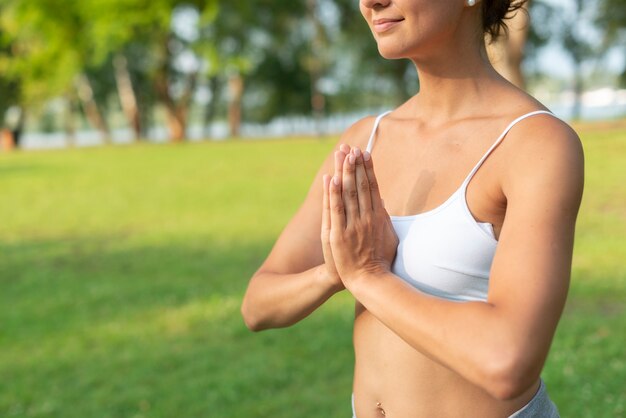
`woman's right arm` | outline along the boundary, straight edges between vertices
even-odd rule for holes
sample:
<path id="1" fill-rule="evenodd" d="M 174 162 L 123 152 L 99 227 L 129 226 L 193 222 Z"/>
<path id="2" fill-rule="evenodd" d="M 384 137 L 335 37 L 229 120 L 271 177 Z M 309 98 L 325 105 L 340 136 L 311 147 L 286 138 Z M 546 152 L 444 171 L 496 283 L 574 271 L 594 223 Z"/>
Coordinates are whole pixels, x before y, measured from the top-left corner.
<path id="1" fill-rule="evenodd" d="M 251 278 L 241 306 L 241 311 L 247 327 L 253 331 L 275 328 L 286 327 L 296 323 L 310 314 L 333 295 L 345 289 L 333 266 L 328 266 L 325 262 L 321 237 L 323 185 L 322 181 L 324 174 L 333 174 L 338 167 L 338 161 L 344 162 L 342 157 L 335 159 L 335 152 L 340 151 L 339 144 L 355 139 L 351 146 L 363 146 L 363 137 L 368 138 L 363 133 L 372 124 L 365 119 L 349 128 L 326 159 L 317 174 L 302 205 L 282 232 L 267 258 Z"/>

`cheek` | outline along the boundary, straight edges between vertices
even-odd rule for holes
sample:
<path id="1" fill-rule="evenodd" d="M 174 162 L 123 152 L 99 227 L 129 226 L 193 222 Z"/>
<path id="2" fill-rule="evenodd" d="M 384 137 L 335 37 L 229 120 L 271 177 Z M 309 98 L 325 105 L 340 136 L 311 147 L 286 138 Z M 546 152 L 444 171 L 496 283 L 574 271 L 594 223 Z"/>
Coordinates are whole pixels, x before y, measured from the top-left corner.
<path id="1" fill-rule="evenodd" d="M 415 55 L 419 55 L 423 52 L 431 51 L 454 34 L 454 30 L 458 25 L 458 10 L 442 4 L 437 7 L 425 8 L 406 19 L 401 30 L 396 33 L 392 36 L 375 36 L 378 46 L 379 53 L 385 58 L 390 59 L 407 58 Z"/>

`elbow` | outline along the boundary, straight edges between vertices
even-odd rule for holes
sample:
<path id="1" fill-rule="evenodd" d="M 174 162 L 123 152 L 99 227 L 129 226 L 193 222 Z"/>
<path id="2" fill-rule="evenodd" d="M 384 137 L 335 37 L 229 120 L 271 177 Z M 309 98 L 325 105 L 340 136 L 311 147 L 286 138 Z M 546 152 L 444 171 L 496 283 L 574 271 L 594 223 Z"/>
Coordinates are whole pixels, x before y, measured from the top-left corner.
<path id="1" fill-rule="evenodd" d="M 513 400 L 525 392 L 526 387 L 522 385 L 516 380 L 509 377 L 504 378 L 500 377 L 490 382 L 486 388 L 490 396 L 495 399 L 501 401 L 506 401 Z"/>
<path id="2" fill-rule="evenodd" d="M 532 367 L 532 362 L 522 356 L 516 356 L 512 355 L 504 356 L 500 355 L 498 360 L 492 361 L 489 368 L 485 374 L 485 382 L 484 389 L 495 399 L 502 401 L 512 400 L 520 396 L 530 388 L 535 383 L 539 376 L 540 372 L 536 370 L 536 367 Z"/>
<path id="3" fill-rule="evenodd" d="M 254 313 L 254 311 L 249 305 L 246 298 L 244 298 L 240 309 L 243 320 L 245 325 L 249 330 L 253 332 L 257 332 L 261 331 L 265 329 L 262 324 L 261 320 Z"/>

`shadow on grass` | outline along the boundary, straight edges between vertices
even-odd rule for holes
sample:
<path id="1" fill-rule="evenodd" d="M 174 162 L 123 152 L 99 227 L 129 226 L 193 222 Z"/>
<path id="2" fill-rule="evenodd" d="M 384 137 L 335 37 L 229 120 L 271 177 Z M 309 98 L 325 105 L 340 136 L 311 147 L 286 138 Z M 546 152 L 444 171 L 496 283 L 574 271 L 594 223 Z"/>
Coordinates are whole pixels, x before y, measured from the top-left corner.
<path id="1" fill-rule="evenodd" d="M 51 240 L 26 241 L 14 244 L 0 243 L 0 283 L 3 290 L 0 296 L 0 376 L 0 417 L 44 417 L 210 416 L 247 417 L 264 416 L 293 417 L 297 407 L 297 416 L 340 416 L 349 413 L 349 397 L 352 373 L 351 324 L 353 311 L 349 298 L 341 296 L 332 300 L 312 317 L 289 329 L 253 334 L 246 329 L 239 313 L 240 301 L 249 278 L 269 251 L 271 243 L 213 243 L 197 239 L 193 241 L 134 245 L 130 237 L 111 236 L 92 238 L 67 237 Z"/>
<path id="2" fill-rule="evenodd" d="M 197 301 L 241 296 L 249 278 L 259 265 L 269 248 L 267 243 L 212 244 L 208 242 L 139 243 L 134 245 L 130 236 L 116 235 L 105 237 L 85 238 L 65 237 L 49 240 L 23 241 L 16 243 L 0 243 L 2 258 L 0 265 L 0 282 L 4 291 L 0 294 L 0 313 L 5 330 L 12 334 L 14 341 L 30 335 L 40 338 L 40 333 L 74 331 L 86 325 L 92 327 L 115 320 L 121 320 L 152 309 L 167 309 Z"/>

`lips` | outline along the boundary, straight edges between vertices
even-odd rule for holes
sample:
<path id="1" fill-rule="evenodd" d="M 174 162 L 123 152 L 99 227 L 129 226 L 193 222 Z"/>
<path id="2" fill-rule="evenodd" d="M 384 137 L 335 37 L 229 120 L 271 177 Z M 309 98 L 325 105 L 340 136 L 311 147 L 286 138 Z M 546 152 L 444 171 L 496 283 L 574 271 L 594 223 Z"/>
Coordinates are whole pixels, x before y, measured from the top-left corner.
<path id="1" fill-rule="evenodd" d="M 381 18 L 373 20 L 373 24 L 374 30 L 378 33 L 386 32 L 396 26 L 404 20 L 403 18 Z"/>

